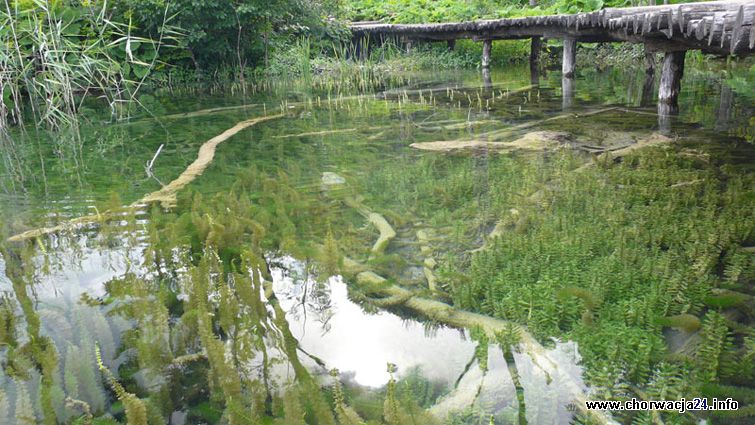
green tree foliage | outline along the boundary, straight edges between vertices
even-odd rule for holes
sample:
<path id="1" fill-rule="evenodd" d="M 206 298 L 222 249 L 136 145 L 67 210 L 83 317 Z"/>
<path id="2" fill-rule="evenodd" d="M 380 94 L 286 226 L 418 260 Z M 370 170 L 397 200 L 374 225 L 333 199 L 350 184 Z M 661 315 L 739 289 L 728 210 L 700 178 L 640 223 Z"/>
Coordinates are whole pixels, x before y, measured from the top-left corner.
<path id="1" fill-rule="evenodd" d="M 626 0 L 553 0 L 537 1 L 538 5 L 534 7 L 530 6 L 529 2 L 521 0 L 418 0 L 349 0 L 348 11 L 353 20 L 381 20 L 399 23 L 419 23 L 465 21 L 481 19 L 505 18 L 554 13 L 573 13 L 597 10 L 603 7 L 619 7 L 628 5 Z"/>
<path id="2" fill-rule="evenodd" d="M 124 16 L 132 19 L 136 26 L 152 36 L 158 33 L 161 23 L 158 18 L 166 7 L 170 16 L 175 16 L 175 24 L 182 29 L 181 49 L 172 52 L 169 57 L 173 63 L 211 70 L 223 65 L 233 65 L 242 68 L 264 64 L 270 50 L 290 36 L 311 35 L 318 39 L 338 38 L 342 34 L 326 25 L 326 17 L 338 14 L 339 4 L 338 0 L 312 1 L 282 0 L 201 0 L 118 0 L 115 8 Z"/>

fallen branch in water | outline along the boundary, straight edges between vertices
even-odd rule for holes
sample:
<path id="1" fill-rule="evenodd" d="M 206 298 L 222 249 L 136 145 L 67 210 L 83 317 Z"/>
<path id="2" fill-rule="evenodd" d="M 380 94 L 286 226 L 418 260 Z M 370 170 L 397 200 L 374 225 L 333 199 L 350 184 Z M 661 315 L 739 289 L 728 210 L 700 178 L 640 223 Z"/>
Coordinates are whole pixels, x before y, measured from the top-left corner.
<path id="1" fill-rule="evenodd" d="M 684 181 L 670 185 L 669 187 L 674 188 L 688 186 L 703 182 L 703 180 L 701 179 L 697 179 L 689 181 Z"/>
<path id="2" fill-rule="evenodd" d="M 420 251 L 424 257 L 423 264 L 423 272 L 428 284 L 428 288 L 432 291 L 437 291 L 437 279 L 433 271 L 433 270 L 436 265 L 436 260 L 432 257 L 433 251 L 430 245 L 429 237 L 426 231 L 422 230 L 418 230 L 416 233 L 417 238 L 420 245 Z"/>
<path id="3" fill-rule="evenodd" d="M 218 107 L 194 111 L 190 112 L 167 115 L 161 116 L 157 118 L 161 119 L 176 119 L 189 118 L 199 116 L 208 115 L 220 112 L 242 109 L 253 108 L 264 106 L 261 104 L 245 104 L 241 105 L 222 107 Z"/>
<path id="4" fill-rule="evenodd" d="M 389 244 L 396 236 L 396 232 L 383 216 L 370 210 L 359 201 L 350 197 L 344 198 L 344 203 L 348 206 L 356 210 L 370 222 L 379 232 L 379 236 L 370 251 L 375 255 L 382 255 Z"/>
<path id="5" fill-rule="evenodd" d="M 453 87 L 449 86 L 420 89 L 393 89 L 381 92 L 376 96 L 383 98 L 390 96 L 418 95 L 442 92 L 448 92 L 446 93 L 456 92 L 462 94 L 468 91 L 477 90 L 489 90 L 495 88 L 509 85 L 512 82 L 503 82 L 494 84 L 486 86 L 458 86 Z M 504 96 L 510 96 L 510 95 L 528 91 L 534 88 L 536 85 L 528 85 L 511 90 L 507 89 L 505 90 L 507 91 L 499 90 Z"/>
<path id="6" fill-rule="evenodd" d="M 165 144 L 161 144 L 157 150 L 151 161 L 148 162 L 146 166 L 146 171 L 147 175 L 151 177 L 152 175 L 152 169 L 155 161 L 161 152 Z"/>
<path id="7" fill-rule="evenodd" d="M 417 124 L 416 126 L 421 129 L 425 131 L 458 130 L 464 129 L 468 129 L 473 127 L 491 124 L 500 124 L 500 121 L 496 120 L 483 120 L 471 121 L 463 120 L 463 121 L 445 125 L 439 125 L 433 126 L 421 125 Z"/>
<path id="8" fill-rule="evenodd" d="M 496 140 L 507 136 L 513 132 L 538 126 L 549 122 L 561 120 L 569 118 L 579 119 L 580 117 L 592 116 L 616 110 L 618 109 L 616 106 L 607 108 L 595 110 L 579 113 L 575 112 L 567 113 L 544 119 L 536 121 L 527 122 L 503 129 L 481 134 L 479 137 L 483 138 L 486 137 L 492 140 Z"/>
<path id="9" fill-rule="evenodd" d="M 379 236 L 371 250 L 374 255 L 382 255 L 389 244 L 396 236 L 396 232 L 383 216 L 377 213 L 373 212 L 368 215 L 367 219 L 379 232 Z"/>
<path id="10" fill-rule="evenodd" d="M 218 145 L 241 131 L 258 123 L 283 117 L 284 113 L 241 121 L 234 126 L 204 143 L 199 150 L 197 158 L 193 163 L 189 165 L 183 173 L 178 177 L 159 190 L 151 193 L 135 203 L 140 204 L 154 202 L 159 202 L 165 207 L 169 207 L 175 204 L 177 192 L 203 173 L 206 167 L 210 164 L 213 159 L 217 145 Z"/>
<path id="11" fill-rule="evenodd" d="M 670 138 L 659 133 L 653 133 L 645 137 L 630 145 L 619 148 L 615 150 L 609 150 L 596 156 L 595 159 L 607 159 L 609 154 L 613 159 L 619 159 L 637 150 L 647 147 L 663 145 L 673 142 L 673 139 Z M 595 161 L 591 161 L 581 166 L 574 170 L 574 172 L 580 172 L 595 165 Z"/>
<path id="12" fill-rule="evenodd" d="M 354 128 L 350 128 L 346 129 L 339 129 L 319 131 L 311 132 L 307 132 L 295 134 L 290 134 L 274 136 L 273 138 L 279 139 L 286 138 L 291 138 L 311 136 L 324 135 L 343 133 L 355 132 L 360 129 Z"/>
<path id="13" fill-rule="evenodd" d="M 569 138 L 569 134 L 563 132 L 547 131 L 534 131 L 524 135 L 518 139 L 508 142 L 493 142 L 485 140 L 458 140 L 411 143 L 410 147 L 421 150 L 446 152 L 454 150 L 465 149 L 506 150 L 524 150 L 537 151 L 549 148 L 558 148 L 566 145 Z"/>
<path id="14" fill-rule="evenodd" d="M 258 123 L 283 117 L 284 113 L 241 121 L 229 129 L 207 141 L 200 147 L 197 158 L 182 174 L 161 189 L 151 193 L 120 210 L 106 211 L 101 213 L 79 217 L 55 226 L 34 229 L 9 237 L 7 241 L 14 242 L 37 238 L 46 235 L 76 228 L 85 225 L 104 221 L 119 216 L 124 212 L 147 203 L 159 202 L 165 207 L 169 207 L 175 204 L 177 192 L 199 176 L 213 160 L 217 145 L 223 142 L 241 131 Z"/>

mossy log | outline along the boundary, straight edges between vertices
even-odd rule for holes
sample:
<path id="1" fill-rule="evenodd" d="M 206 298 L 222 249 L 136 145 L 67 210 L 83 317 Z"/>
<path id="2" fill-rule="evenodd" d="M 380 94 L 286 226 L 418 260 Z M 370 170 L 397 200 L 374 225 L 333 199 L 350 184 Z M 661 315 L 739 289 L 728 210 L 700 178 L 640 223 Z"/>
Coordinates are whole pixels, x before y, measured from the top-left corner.
<path id="1" fill-rule="evenodd" d="M 279 139 L 286 138 L 308 137 L 311 136 L 321 136 L 334 134 L 349 133 L 360 131 L 369 131 L 384 130 L 390 127 L 384 126 L 373 126 L 371 127 L 353 128 L 337 129 L 318 131 L 306 132 L 294 134 L 289 134 L 274 136 L 273 138 Z"/>
<path id="2" fill-rule="evenodd" d="M 475 150 L 482 149 L 508 151 L 515 150 L 530 150 L 535 151 L 547 149 L 554 149 L 566 145 L 569 135 L 563 132 L 545 131 L 536 131 L 527 134 L 515 140 L 508 142 L 493 142 L 485 140 L 459 140 L 428 142 L 413 143 L 409 146 L 421 150 L 446 152 L 463 149 L 470 149 Z"/>
<path id="3" fill-rule="evenodd" d="M 374 212 L 370 212 L 367 217 L 368 221 L 379 231 L 379 236 L 371 250 L 374 255 L 383 255 L 390 242 L 396 237 L 396 232 L 383 216 Z"/>
<path id="4" fill-rule="evenodd" d="M 423 263 L 423 273 L 428 284 L 428 288 L 432 291 L 437 291 L 437 279 L 433 271 L 436 263 L 432 255 L 433 250 L 430 245 L 429 238 L 426 231 L 422 230 L 418 230 L 416 233 L 420 248 L 421 253 L 425 256 Z"/>
<path id="5" fill-rule="evenodd" d="M 371 249 L 372 255 L 383 255 L 385 250 L 392 240 L 396 237 L 396 233 L 392 226 L 388 222 L 385 217 L 378 213 L 372 211 L 360 202 L 360 200 L 350 197 L 346 197 L 343 201 L 346 205 L 356 210 L 370 222 L 379 232 L 379 236 Z"/>
<path id="6" fill-rule="evenodd" d="M 602 153 L 596 156 L 595 159 L 598 160 L 612 158 L 616 160 L 628 155 L 638 150 L 648 147 L 665 145 L 673 142 L 673 139 L 659 133 L 653 133 L 639 140 L 631 145 L 615 150 Z M 583 165 L 574 170 L 576 172 L 580 172 L 595 165 L 596 161 L 592 161 Z"/>
<path id="7" fill-rule="evenodd" d="M 558 132 L 534 132 L 512 142 L 496 142 L 496 141 L 510 137 L 520 131 L 535 127 L 555 121 L 566 119 L 577 119 L 588 116 L 592 116 L 616 110 L 620 108 L 614 107 L 605 108 L 577 113 L 566 113 L 536 121 L 531 121 L 509 127 L 502 129 L 479 134 L 473 139 L 466 138 L 453 140 L 411 144 L 410 146 L 419 149 L 442 151 L 467 148 L 518 149 L 532 149 L 533 145 L 530 141 L 536 137 L 546 136 L 550 133 L 562 133 Z"/>
<path id="8" fill-rule="evenodd" d="M 478 137 L 490 140 L 499 140 L 509 136 L 513 133 L 519 131 L 539 126 L 543 124 L 566 119 L 571 119 L 578 120 L 584 117 L 597 115 L 621 109 L 617 107 L 607 107 L 609 108 L 604 108 L 579 112 L 571 112 L 562 114 L 536 121 L 530 121 L 499 130 L 497 130 L 482 134 Z"/>

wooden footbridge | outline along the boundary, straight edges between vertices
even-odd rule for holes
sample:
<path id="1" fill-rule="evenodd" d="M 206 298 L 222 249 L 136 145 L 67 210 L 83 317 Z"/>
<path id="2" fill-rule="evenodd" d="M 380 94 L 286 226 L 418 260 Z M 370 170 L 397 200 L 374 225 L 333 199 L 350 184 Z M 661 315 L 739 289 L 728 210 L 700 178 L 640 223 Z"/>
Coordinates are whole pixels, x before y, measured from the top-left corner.
<path id="1" fill-rule="evenodd" d="M 471 39 L 483 43 L 482 63 L 483 70 L 489 67 L 492 42 L 496 40 L 517 39 L 531 39 L 530 67 L 533 74 L 537 73 L 537 65 L 543 39 L 562 39 L 564 43 L 562 67 L 566 87 L 574 76 L 576 42 L 623 42 L 644 44 L 646 53 L 646 71 L 650 76 L 654 75 L 656 51 L 664 54 L 659 94 L 659 105 L 676 105 L 683 75 L 685 52 L 689 50 L 700 50 L 706 53 L 743 56 L 755 53 L 755 0 L 732 0 L 626 8 L 608 8 L 593 12 L 568 15 L 553 15 L 454 23 L 420 24 L 388 24 L 373 22 L 354 23 L 350 26 L 358 55 L 365 55 L 371 45 L 391 40 L 404 44 L 408 50 L 417 41 L 445 41 L 452 50 L 457 39 Z"/>

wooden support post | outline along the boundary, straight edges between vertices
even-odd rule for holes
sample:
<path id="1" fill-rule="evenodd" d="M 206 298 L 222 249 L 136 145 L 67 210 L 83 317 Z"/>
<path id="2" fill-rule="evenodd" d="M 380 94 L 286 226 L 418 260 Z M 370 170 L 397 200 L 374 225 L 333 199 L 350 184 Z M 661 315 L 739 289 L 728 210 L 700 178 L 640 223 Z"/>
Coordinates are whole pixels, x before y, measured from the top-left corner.
<path id="1" fill-rule="evenodd" d="M 562 109 L 567 110 L 571 108 L 573 104 L 574 94 L 574 78 L 562 78 Z"/>
<path id="2" fill-rule="evenodd" d="M 456 40 L 454 39 L 451 39 L 447 40 L 447 47 L 449 51 L 454 51 L 456 43 Z"/>
<path id="3" fill-rule="evenodd" d="M 666 52 L 664 57 L 661 76 L 658 101 L 663 104 L 676 105 L 681 88 L 681 81 L 684 69 L 685 51 L 677 51 L 675 52 Z"/>
<path id="4" fill-rule="evenodd" d="M 539 57 L 542 46 L 542 41 L 540 37 L 533 37 L 531 40 L 530 63 L 531 84 L 537 84 L 539 79 Z"/>
<path id="5" fill-rule="evenodd" d="M 575 65 L 576 55 L 576 39 L 572 38 L 567 38 L 563 40 L 563 51 L 562 70 L 562 74 L 563 78 L 574 78 Z"/>
<path id="6" fill-rule="evenodd" d="M 483 68 L 489 68 L 491 60 L 492 40 L 487 39 L 483 41 L 482 61 L 481 64 Z"/>
<path id="7" fill-rule="evenodd" d="M 493 88 L 492 87 L 492 80 L 489 67 L 483 67 L 482 70 L 483 84 L 483 88 L 487 91 L 488 91 Z"/>
<path id="8" fill-rule="evenodd" d="M 353 37 L 351 42 L 351 46 L 352 48 L 346 53 L 353 57 L 353 59 L 359 59 L 360 53 L 361 37 Z"/>
<path id="9" fill-rule="evenodd" d="M 655 56 L 655 52 L 649 51 L 646 45 L 645 50 L 644 56 L 645 62 L 645 71 L 646 75 L 654 75 L 655 71 L 656 60 Z"/>
<path id="10" fill-rule="evenodd" d="M 366 61 L 369 55 L 369 39 L 365 37 L 364 37 L 360 39 L 359 45 L 359 54 L 358 59 L 361 61 Z"/>
<path id="11" fill-rule="evenodd" d="M 642 90 L 640 105 L 645 106 L 651 105 L 653 101 L 653 95 L 655 76 L 655 68 L 656 62 L 655 57 L 655 53 L 651 51 L 645 45 L 645 78 Z"/>
<path id="12" fill-rule="evenodd" d="M 721 86 L 719 107 L 716 113 L 716 118 L 714 126 L 714 129 L 720 131 L 725 131 L 729 126 L 734 108 L 734 94 L 730 87 L 726 84 L 722 82 Z"/>
<path id="13" fill-rule="evenodd" d="M 407 39 L 406 42 L 406 52 L 407 54 L 411 53 L 411 52 L 413 45 L 413 40 L 411 39 Z"/>
<path id="14" fill-rule="evenodd" d="M 672 123 L 672 117 L 678 114 L 678 106 L 659 102 L 657 106 L 657 111 L 659 132 L 662 134 L 667 135 L 671 133 Z"/>

